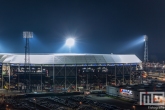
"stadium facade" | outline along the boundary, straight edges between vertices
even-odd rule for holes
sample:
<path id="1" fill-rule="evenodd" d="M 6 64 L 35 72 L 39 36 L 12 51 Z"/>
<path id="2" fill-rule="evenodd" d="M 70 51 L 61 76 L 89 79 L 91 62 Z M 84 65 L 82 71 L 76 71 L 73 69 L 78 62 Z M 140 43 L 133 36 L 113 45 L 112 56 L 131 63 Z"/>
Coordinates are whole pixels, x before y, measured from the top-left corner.
<path id="1" fill-rule="evenodd" d="M 53 86 L 57 90 L 60 88 L 75 90 L 82 88 L 91 89 L 103 89 L 107 85 L 115 84 L 113 85 L 129 84 L 134 83 L 134 78 L 138 75 L 136 72 L 137 69 L 141 68 L 142 61 L 134 54 L 127 55 L 113 54 L 30 54 L 30 60 L 29 67 L 25 66 L 25 54 L 18 54 L 0 53 L 0 63 L 1 85 L 3 89 L 5 84 L 9 81 L 10 85 L 17 85 L 20 83 L 28 83 L 29 85 L 40 84 L 41 90 L 48 89 Z M 26 68 L 26 73 L 24 72 Z"/>

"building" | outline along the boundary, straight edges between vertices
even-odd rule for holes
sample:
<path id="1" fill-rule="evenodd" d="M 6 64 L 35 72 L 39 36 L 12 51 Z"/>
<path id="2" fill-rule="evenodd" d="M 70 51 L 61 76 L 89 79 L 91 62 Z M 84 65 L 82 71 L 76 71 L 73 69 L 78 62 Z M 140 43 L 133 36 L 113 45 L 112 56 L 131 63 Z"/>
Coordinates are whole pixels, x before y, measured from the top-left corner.
<path id="1" fill-rule="evenodd" d="M 119 97 L 120 98 L 122 98 L 133 101 L 140 102 L 140 92 L 144 92 L 143 93 L 145 96 L 147 93 L 150 98 L 151 96 L 150 92 L 153 92 L 154 93 L 153 97 L 154 101 L 158 101 L 157 97 L 158 99 L 158 95 L 159 97 L 159 99 L 164 98 L 161 100 L 164 100 L 165 102 L 164 97 L 164 95 L 160 95 L 158 94 L 160 93 L 155 93 L 158 92 L 163 92 L 163 94 L 164 94 L 165 88 L 165 83 L 154 83 L 156 82 L 148 84 L 130 85 L 114 86 L 107 86 L 106 90 L 106 94 Z M 142 94 L 141 97 L 142 99 Z"/>
<path id="2" fill-rule="evenodd" d="M 76 92 L 78 88 L 93 89 L 102 89 L 106 87 L 106 85 L 115 84 L 115 85 L 126 84 L 130 83 L 128 84 L 134 83 L 134 79 L 136 75 L 137 75 L 135 71 L 140 68 L 142 63 L 140 59 L 135 55 L 129 55 L 107 54 L 31 54 L 30 57 L 30 62 L 29 67 L 25 66 L 25 55 L 23 54 L 15 54 L 1 53 L 0 56 L 1 82 L 1 86 L 8 82 L 10 83 L 10 87 L 12 84 L 27 83 L 29 84 L 27 85 L 36 85 L 34 84 L 40 85 L 41 90 L 46 88 L 50 90 L 50 86 L 54 86 L 52 87 L 57 89 L 55 90 L 60 90 L 61 88 L 65 89 L 76 90 Z M 25 75 L 25 71 L 26 69 L 26 73 Z"/>

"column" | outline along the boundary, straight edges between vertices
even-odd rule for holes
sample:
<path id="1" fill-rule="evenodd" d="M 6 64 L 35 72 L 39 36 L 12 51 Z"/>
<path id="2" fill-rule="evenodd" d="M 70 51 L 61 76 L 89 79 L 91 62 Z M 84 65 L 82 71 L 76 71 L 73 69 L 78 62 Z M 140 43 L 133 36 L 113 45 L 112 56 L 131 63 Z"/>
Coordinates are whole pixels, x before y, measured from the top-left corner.
<path id="1" fill-rule="evenodd" d="M 65 67 L 65 77 L 64 75 L 65 79 L 65 91 L 66 89 L 66 64 Z"/>
<path id="2" fill-rule="evenodd" d="M 42 90 L 42 72 L 41 74 L 41 92 Z M 42 70 L 42 64 L 41 66 L 41 72 Z"/>
<path id="3" fill-rule="evenodd" d="M 88 72 L 87 75 L 87 83 L 86 88 L 88 91 Z"/>
<path id="4" fill-rule="evenodd" d="M 53 90 L 55 85 L 54 78 L 54 73 L 55 75 L 54 68 L 54 63 L 53 66 Z"/>
<path id="5" fill-rule="evenodd" d="M 124 62 L 123 64 L 123 85 L 124 83 Z"/>
<path id="6" fill-rule="evenodd" d="M 8 69 L 7 71 L 9 72 L 9 83 L 8 88 L 9 86 L 8 90 L 10 90 L 10 76 L 11 74 L 9 70 L 10 70 L 9 67 L 10 68 L 10 64 Z M 8 63 L 7 66 L 8 67 Z"/>
<path id="7" fill-rule="evenodd" d="M 115 86 L 116 84 L 116 63 L 115 65 Z"/>
<path id="8" fill-rule="evenodd" d="M 76 92 L 77 90 L 77 64 L 76 66 Z"/>

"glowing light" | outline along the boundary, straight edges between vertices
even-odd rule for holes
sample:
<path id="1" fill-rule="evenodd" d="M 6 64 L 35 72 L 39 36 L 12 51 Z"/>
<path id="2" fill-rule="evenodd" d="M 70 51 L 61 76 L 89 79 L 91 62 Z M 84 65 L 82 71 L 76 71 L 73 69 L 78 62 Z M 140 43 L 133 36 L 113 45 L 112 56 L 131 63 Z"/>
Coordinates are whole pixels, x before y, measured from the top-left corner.
<path id="1" fill-rule="evenodd" d="M 66 44 L 68 47 L 72 47 L 74 45 L 75 41 L 73 38 L 69 38 L 66 40 Z"/>
<path id="2" fill-rule="evenodd" d="M 33 32 L 25 31 L 23 33 L 23 38 L 33 38 Z"/>
<path id="3" fill-rule="evenodd" d="M 140 36 L 138 36 L 138 37 L 128 42 L 123 46 L 120 48 L 121 49 L 117 51 L 123 52 L 128 49 L 135 48 L 136 47 L 137 48 L 141 48 L 139 47 L 143 46 L 144 42 L 144 35 Z"/>
<path id="4" fill-rule="evenodd" d="M 146 76 L 144 76 L 142 77 L 146 78 Z"/>
<path id="5" fill-rule="evenodd" d="M 147 41 L 148 39 L 147 35 L 144 35 L 144 41 Z"/>

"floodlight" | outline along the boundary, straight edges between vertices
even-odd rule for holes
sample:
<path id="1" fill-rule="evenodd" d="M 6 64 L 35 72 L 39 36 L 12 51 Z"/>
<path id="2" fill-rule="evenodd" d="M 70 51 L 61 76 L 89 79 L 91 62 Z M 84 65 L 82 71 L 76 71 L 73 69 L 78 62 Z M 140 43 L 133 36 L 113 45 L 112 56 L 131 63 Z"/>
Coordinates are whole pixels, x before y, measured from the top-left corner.
<path id="1" fill-rule="evenodd" d="M 148 41 L 148 39 L 147 35 L 144 35 L 144 41 Z"/>
<path id="2" fill-rule="evenodd" d="M 73 38 L 69 38 L 66 40 L 66 44 L 68 47 L 72 47 L 74 45 L 75 41 Z"/>
<path id="3" fill-rule="evenodd" d="M 25 31 L 23 33 L 23 38 L 33 38 L 33 32 Z"/>

